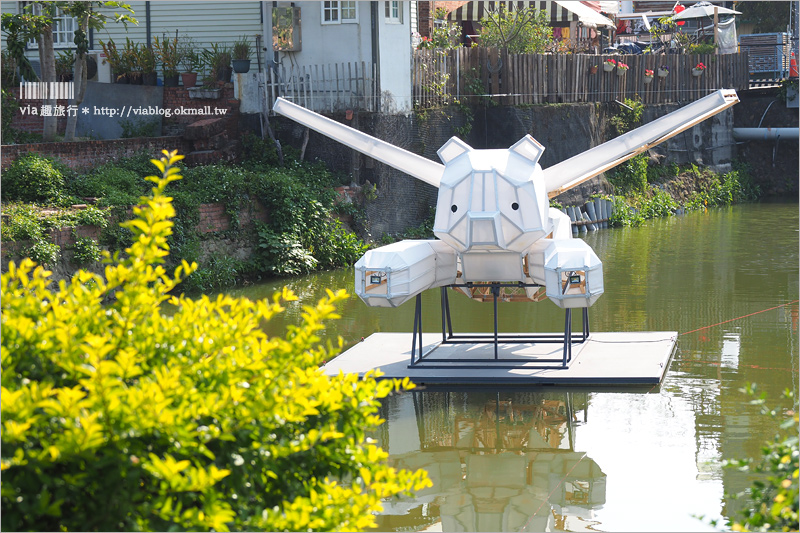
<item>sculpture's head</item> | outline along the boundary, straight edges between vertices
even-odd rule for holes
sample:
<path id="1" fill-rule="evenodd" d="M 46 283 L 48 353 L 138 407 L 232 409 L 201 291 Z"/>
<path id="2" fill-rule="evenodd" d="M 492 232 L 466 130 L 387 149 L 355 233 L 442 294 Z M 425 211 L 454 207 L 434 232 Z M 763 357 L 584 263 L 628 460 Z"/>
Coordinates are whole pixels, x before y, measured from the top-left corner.
<path id="1" fill-rule="evenodd" d="M 451 138 L 437 153 L 445 165 L 439 189 L 434 228 L 434 234 L 460 252 L 467 252 L 483 250 L 524 252 L 536 241 L 548 234 L 548 197 L 545 187 L 542 170 L 538 161 L 545 148 L 528 134 L 509 149 L 475 150 L 456 137 Z"/>

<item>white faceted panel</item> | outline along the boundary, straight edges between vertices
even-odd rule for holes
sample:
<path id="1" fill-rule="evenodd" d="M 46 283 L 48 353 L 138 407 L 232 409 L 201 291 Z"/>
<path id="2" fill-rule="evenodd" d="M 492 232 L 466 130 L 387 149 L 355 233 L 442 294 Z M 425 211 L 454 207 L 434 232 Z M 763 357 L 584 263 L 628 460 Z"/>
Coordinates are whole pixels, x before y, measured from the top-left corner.
<path id="1" fill-rule="evenodd" d="M 567 214 L 555 208 L 550 207 L 549 212 L 550 221 L 552 228 L 552 237 L 554 240 L 573 239 L 570 217 Z"/>
<path id="2" fill-rule="evenodd" d="M 588 244 L 579 239 L 553 240 L 544 252 L 544 265 L 546 292 L 547 296 L 558 306 L 562 308 L 570 308 L 589 307 L 597 300 L 604 291 L 602 269 L 602 263 Z"/>
<path id="3" fill-rule="evenodd" d="M 429 240 L 406 240 L 368 251 L 358 261 L 355 266 L 355 290 L 359 297 L 369 306 L 386 307 L 397 307 L 426 289 L 455 283 L 457 257 L 453 249 L 441 241 Z"/>
<path id="4" fill-rule="evenodd" d="M 461 258 L 462 274 L 462 281 L 469 282 L 512 281 L 524 281 L 524 274 L 522 268 L 522 259 L 519 253 L 512 252 L 476 252 L 463 254 Z"/>

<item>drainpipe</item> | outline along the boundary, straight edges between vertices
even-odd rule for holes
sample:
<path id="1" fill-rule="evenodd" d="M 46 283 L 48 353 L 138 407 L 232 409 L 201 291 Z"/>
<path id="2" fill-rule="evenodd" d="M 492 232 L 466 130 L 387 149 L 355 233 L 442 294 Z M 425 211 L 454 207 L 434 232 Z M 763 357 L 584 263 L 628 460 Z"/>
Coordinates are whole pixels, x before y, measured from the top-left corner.
<path id="1" fill-rule="evenodd" d="M 146 45 L 149 49 L 151 46 L 151 14 L 150 10 L 151 6 L 151 2 L 149 0 L 145 2 L 146 33 Z"/>
<path id="2" fill-rule="evenodd" d="M 763 141 L 774 140 L 772 163 L 773 168 L 775 166 L 777 157 L 779 140 L 785 139 L 798 141 L 800 129 L 796 128 L 733 128 L 732 132 L 734 139 L 742 141 Z"/>
<path id="3" fill-rule="evenodd" d="M 379 2 L 375 1 L 370 2 L 371 24 L 372 63 L 375 67 L 375 86 L 377 101 L 377 107 L 376 111 L 380 111 L 380 97 L 381 93 L 380 76 L 379 36 Z"/>
<path id="4" fill-rule="evenodd" d="M 733 128 L 733 139 L 746 141 L 751 140 L 781 140 L 785 139 L 792 140 L 798 140 L 800 131 L 798 128 Z"/>

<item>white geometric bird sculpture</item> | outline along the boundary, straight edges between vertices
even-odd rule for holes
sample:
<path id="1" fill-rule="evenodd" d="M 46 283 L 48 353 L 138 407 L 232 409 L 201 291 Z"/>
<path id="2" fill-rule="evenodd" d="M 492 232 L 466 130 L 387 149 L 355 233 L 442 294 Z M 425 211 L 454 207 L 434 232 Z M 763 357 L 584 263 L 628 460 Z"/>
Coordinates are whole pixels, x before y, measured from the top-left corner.
<path id="1" fill-rule="evenodd" d="M 543 170 L 538 161 L 545 148 L 528 134 L 508 149 L 474 149 L 454 136 L 438 150 L 440 164 L 375 138 L 280 98 L 274 104 L 275 111 L 371 157 L 439 188 L 433 232 L 438 240 L 405 240 L 367 251 L 355 266 L 355 291 L 369 306 L 396 307 L 427 289 L 452 285 L 471 297 L 480 300 L 489 299 L 489 284 L 502 285 L 500 300 L 542 300 L 545 296 L 562 308 L 588 308 L 603 294 L 602 262 L 583 240 L 573 239 L 569 217 L 560 211 L 549 207 L 549 199 L 611 168 L 737 103 L 736 90 L 720 90 L 634 130 Z"/>

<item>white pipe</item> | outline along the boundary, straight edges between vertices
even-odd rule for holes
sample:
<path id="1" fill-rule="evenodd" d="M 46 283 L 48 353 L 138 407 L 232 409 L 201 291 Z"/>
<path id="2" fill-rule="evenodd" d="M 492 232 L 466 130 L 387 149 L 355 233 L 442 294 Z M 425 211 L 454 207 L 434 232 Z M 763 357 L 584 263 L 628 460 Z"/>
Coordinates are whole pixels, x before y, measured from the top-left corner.
<path id="1" fill-rule="evenodd" d="M 798 140 L 800 131 L 798 128 L 735 128 L 733 130 L 733 137 L 737 140 L 774 140 L 781 139 Z"/>

